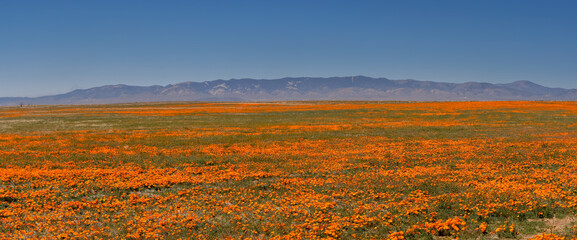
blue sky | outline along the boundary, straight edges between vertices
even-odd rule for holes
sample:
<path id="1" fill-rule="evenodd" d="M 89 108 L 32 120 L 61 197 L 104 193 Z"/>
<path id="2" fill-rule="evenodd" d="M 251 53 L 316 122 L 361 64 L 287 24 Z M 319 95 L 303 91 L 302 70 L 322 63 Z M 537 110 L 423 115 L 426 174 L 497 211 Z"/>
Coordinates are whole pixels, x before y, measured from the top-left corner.
<path id="1" fill-rule="evenodd" d="M 450 82 L 480 82 L 503 83 L 525 80 L 552 87 L 577 88 L 577 1 L 485 0 L 429 0 L 425 1 L 409 0 L 347 1 L 325 0 L 200 1 L 105 0 L 95 1 L 55 1 L 0 0 L 0 97 L 17 96 L 39 96 L 110 84 L 146 85 L 165 85 L 179 82 L 239 78 L 269 79 L 287 77 L 321 77 L 361 75 L 394 79 L 411 79 Z"/>

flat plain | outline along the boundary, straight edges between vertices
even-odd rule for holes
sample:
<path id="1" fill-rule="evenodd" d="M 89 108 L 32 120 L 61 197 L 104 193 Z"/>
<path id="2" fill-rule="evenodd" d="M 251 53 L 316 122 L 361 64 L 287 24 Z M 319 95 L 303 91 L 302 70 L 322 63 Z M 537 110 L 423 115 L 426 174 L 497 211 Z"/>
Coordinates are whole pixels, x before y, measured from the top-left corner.
<path id="1" fill-rule="evenodd" d="M 29 106 L 0 108 L 0 239 L 355 239 L 571 239 L 577 237 L 577 102 L 500 101 L 496 102 L 313 102 L 215 103 L 195 102 L 68 106 Z"/>

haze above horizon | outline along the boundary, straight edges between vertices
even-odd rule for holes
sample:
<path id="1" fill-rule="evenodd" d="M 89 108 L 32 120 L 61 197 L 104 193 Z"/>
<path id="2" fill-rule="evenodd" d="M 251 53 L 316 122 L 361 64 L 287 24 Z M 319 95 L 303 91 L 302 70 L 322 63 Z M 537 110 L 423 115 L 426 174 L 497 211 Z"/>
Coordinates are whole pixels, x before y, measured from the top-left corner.
<path id="1" fill-rule="evenodd" d="M 528 80 L 547 87 L 577 88 L 577 1 L 526 1 L 522 0 L 452 1 L 221 1 L 51 1 L 31 1 L 0 1 L 0 97 L 32 97 L 63 93 L 73 90 L 113 84 L 122 84 L 142 86 L 171 84 L 188 81 L 205 81 L 237 78 L 274 79 L 286 77 L 322 77 L 363 75 L 374 77 L 460 83 L 469 82 L 509 83 L 519 80 Z"/>

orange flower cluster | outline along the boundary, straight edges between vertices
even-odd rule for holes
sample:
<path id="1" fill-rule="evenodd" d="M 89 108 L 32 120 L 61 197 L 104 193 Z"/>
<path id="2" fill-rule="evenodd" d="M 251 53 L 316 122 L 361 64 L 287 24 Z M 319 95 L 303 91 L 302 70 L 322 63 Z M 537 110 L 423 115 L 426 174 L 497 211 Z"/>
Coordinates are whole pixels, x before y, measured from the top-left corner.
<path id="1" fill-rule="evenodd" d="M 481 233 L 486 234 L 487 232 L 487 224 L 488 223 L 484 222 L 483 223 L 482 222 L 476 230 L 480 231 Z"/>
<path id="2" fill-rule="evenodd" d="M 433 223 L 427 223 L 425 224 L 425 228 L 430 229 L 431 233 L 435 235 L 443 236 L 447 236 L 454 235 L 465 228 L 466 226 L 466 222 L 458 217 L 448 219 L 444 221 L 440 220 L 437 221 Z"/>
<path id="3" fill-rule="evenodd" d="M 555 234 L 540 234 L 535 237 L 530 239 L 531 240 L 564 240 L 567 238 L 560 236 L 559 236 Z"/>
<path id="4" fill-rule="evenodd" d="M 577 203 L 577 104 L 573 102 L 521 102 L 451 102 L 429 103 L 357 102 L 228 103 L 131 104 L 121 105 L 0 108 L 0 239 L 29 238 L 33 239 L 76 238 L 171 239 L 415 239 L 424 236 L 446 236 L 466 238 L 507 233 L 514 236 L 523 231 L 519 223 L 528 219 L 553 217 L 557 214 L 574 215 Z M 571 234 L 561 236 L 542 234 L 533 239 L 563 239 Z"/>

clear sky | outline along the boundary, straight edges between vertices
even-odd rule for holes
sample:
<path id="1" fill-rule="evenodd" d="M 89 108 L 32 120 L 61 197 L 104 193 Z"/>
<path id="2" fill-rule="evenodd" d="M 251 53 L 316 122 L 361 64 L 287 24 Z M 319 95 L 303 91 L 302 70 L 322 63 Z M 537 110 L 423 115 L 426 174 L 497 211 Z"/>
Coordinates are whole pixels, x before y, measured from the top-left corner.
<path id="1" fill-rule="evenodd" d="M 230 0 L 167 1 L 149 0 L 48 1 L 42 0 L 0 0 L 0 97 L 17 96 L 39 96 L 110 84 L 147 85 L 165 85 L 179 82 L 239 78 L 269 79 L 287 77 L 321 77 L 361 75 L 394 79 L 411 79 L 450 82 L 478 82 L 505 83 L 521 80 L 527 80 L 550 87 L 577 88 L 577 1 L 545 0 L 538 1 L 528 0 L 352 0 L 348 1 L 328 0 Z"/>

